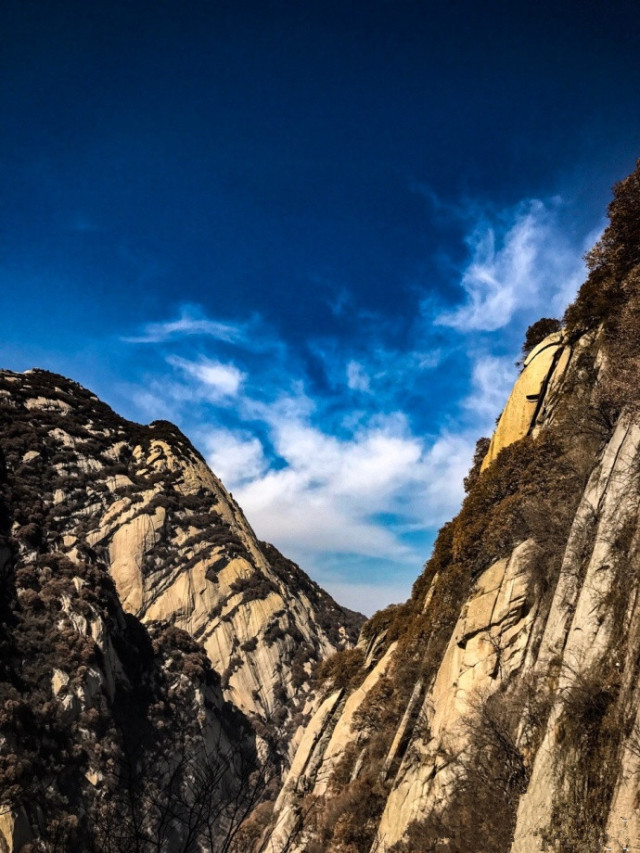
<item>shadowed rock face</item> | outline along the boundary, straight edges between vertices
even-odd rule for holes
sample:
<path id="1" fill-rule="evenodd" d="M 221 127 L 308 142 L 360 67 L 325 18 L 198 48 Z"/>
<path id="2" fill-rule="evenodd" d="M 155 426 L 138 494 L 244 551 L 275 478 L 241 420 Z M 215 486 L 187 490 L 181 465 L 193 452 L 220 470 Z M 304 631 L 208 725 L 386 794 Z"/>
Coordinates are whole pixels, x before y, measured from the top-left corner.
<path id="1" fill-rule="evenodd" d="M 3 650 L 0 713 L 0 847 L 11 848 L 60 829 L 46 825 L 50 817 L 65 821 L 66 837 L 88 850 L 87 825 L 104 817 L 103 799 L 116 789 L 133 748 L 143 788 L 154 775 L 160 781 L 189 755 L 185 774 L 218 773 L 209 794 L 215 803 L 235 798 L 256 760 L 254 727 L 271 737 L 286 762 L 287 746 L 302 708 L 313 709 L 308 677 L 316 661 L 354 642 L 363 617 L 343 609 L 271 545 L 258 542 L 243 513 L 186 438 L 172 425 L 161 421 L 146 427 L 125 421 L 84 388 L 60 376 L 37 370 L 22 374 L 0 371 L 0 456 L 3 500 L 0 509 L 0 572 L 3 581 L 1 646 Z M 49 751 L 46 730 L 56 744 Z"/>
<path id="2" fill-rule="evenodd" d="M 145 815 L 145 833 L 179 850 L 188 834 L 187 826 L 206 800 L 206 824 L 199 825 L 198 838 L 211 828 L 223 838 L 232 824 L 233 805 L 250 797 L 247 777 L 259 764 L 255 734 L 247 718 L 224 700 L 220 681 L 203 649 L 186 633 L 168 623 L 154 622 L 145 625 L 123 610 L 106 566 L 97 556 L 64 555 L 42 527 L 45 492 L 11 467 L 16 441 L 8 439 L 0 469 L 0 850 L 94 850 L 147 849 L 138 828 L 141 815 Z M 33 462 L 33 450 L 22 454 Z M 15 421 L 14 438 L 20 440 Z"/>

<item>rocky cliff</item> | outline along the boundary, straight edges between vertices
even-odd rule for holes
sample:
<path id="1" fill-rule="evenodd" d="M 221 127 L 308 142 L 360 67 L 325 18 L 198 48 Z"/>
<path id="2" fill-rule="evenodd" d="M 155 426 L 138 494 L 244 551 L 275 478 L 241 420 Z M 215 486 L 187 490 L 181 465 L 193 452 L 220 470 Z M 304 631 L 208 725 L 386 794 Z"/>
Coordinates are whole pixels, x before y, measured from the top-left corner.
<path id="1" fill-rule="evenodd" d="M 48 545 L 39 522 L 38 496 L 2 466 L 0 475 L 0 851 L 134 850 L 171 849 L 187 851 L 190 835 L 199 840 L 213 834 L 222 842 L 238 830 L 236 814 L 247 813 L 265 782 L 255 735 L 247 719 L 223 699 L 221 684 L 203 649 L 186 633 L 166 623 L 154 622 L 146 626 L 123 610 L 112 582 L 100 561 L 66 556 Z"/>
<path id="2" fill-rule="evenodd" d="M 186 438 L 167 422 L 144 427 L 125 421 L 76 383 L 42 371 L 0 374 L 0 850 L 190 851 L 254 853 L 583 853 L 640 850 L 640 166 L 614 190 L 609 227 L 588 257 L 589 275 L 560 330 L 533 344 L 491 440 L 481 439 L 461 512 L 439 532 L 433 551 L 406 604 L 387 608 L 365 623 L 353 648 L 359 617 L 338 607 L 300 569 L 255 537 L 241 511 Z M 276 782 L 280 789 L 273 809 L 261 799 Z"/>
<path id="3" fill-rule="evenodd" d="M 318 660 L 353 643 L 363 617 L 343 609 L 271 545 L 258 542 L 239 507 L 184 436 L 165 421 L 145 427 L 124 420 L 84 388 L 60 376 L 35 369 L 24 374 L 0 371 L 0 468 L 2 491 L 0 522 L 1 625 L 0 728 L 0 849 L 17 850 L 30 843 L 47 850 L 225 850 L 250 806 L 265 792 L 260 788 L 288 762 L 287 749 L 296 727 L 313 708 L 309 675 Z"/>
<path id="4" fill-rule="evenodd" d="M 378 613 L 364 627 L 356 650 L 344 652 L 324 667 L 325 697 L 307 727 L 278 800 L 266 847 L 272 853 L 291 851 L 350 853 L 436 853 L 533 853 L 546 850 L 583 852 L 640 849 L 640 342 L 640 167 L 614 190 L 608 229 L 588 257 L 589 277 L 566 315 L 563 329 L 540 342 L 528 356 L 485 455 L 467 478 L 468 493 L 460 514 L 440 531 L 433 553 L 406 604 Z"/>
<path id="5" fill-rule="evenodd" d="M 241 510 L 182 433 L 165 421 L 143 427 L 123 420 L 87 390 L 60 376 L 36 370 L 20 375 L 0 371 L 0 396 L 3 450 L 12 477 L 30 497 L 23 500 L 22 514 L 14 522 L 16 537 L 41 541 L 72 559 L 99 560 L 108 568 L 124 610 L 145 622 L 164 621 L 184 629 L 204 647 L 214 668 L 221 673 L 226 696 L 239 708 L 266 721 L 282 715 L 287 700 L 304 691 L 313 662 L 352 642 L 362 618 L 341 608 L 308 577 L 270 545 L 258 542 Z"/>

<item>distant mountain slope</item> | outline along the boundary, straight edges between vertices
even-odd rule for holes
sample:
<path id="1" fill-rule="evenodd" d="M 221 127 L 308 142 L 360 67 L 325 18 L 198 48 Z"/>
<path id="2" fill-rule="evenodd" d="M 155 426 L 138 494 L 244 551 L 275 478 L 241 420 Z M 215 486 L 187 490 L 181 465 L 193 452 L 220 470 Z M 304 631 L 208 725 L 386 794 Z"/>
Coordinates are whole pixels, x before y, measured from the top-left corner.
<path id="1" fill-rule="evenodd" d="M 87 390 L 64 377 L 35 369 L 22 374 L 0 371 L 0 445 L 18 502 L 14 507 L 14 534 L 35 552 L 54 548 L 71 559 L 108 566 L 124 609 L 146 622 L 160 620 L 181 627 L 204 647 L 214 668 L 221 673 L 225 694 L 237 707 L 261 720 L 281 725 L 291 716 L 293 697 L 300 704 L 313 662 L 354 642 L 363 617 L 341 608 L 294 564 L 287 561 L 271 546 L 258 543 L 241 510 L 184 435 L 167 421 L 144 426 L 125 421 Z"/>

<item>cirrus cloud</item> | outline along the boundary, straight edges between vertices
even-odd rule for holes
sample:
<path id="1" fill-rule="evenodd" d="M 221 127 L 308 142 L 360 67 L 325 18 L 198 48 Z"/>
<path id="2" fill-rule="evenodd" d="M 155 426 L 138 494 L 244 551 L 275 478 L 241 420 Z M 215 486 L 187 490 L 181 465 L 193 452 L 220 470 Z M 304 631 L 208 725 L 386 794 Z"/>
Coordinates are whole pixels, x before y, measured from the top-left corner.
<path id="1" fill-rule="evenodd" d="M 558 216 L 561 200 L 557 198 L 547 202 L 537 199 L 530 199 L 490 219 L 481 216 L 465 239 L 472 256 L 462 272 L 460 284 L 465 294 L 464 302 L 453 309 L 439 314 L 434 322 L 464 332 L 495 331 L 509 324 L 518 311 L 536 309 L 548 312 L 550 305 L 555 312 L 564 310 L 568 298 L 575 293 L 584 276 L 584 263 L 574 244 L 558 226 Z"/>
<path id="2" fill-rule="evenodd" d="M 399 336 L 385 319 L 363 310 L 344 294 L 338 311 L 341 323 L 352 319 L 353 337 L 311 338 L 301 342 L 273 332 L 259 316 L 235 323 L 214 319 L 198 306 L 184 306 L 177 318 L 149 324 L 127 340 L 156 350 L 154 370 L 140 379 L 138 405 L 146 417 L 170 417 L 195 438 L 216 473 L 234 493 L 259 537 L 272 541 L 348 605 L 368 612 L 407 595 L 440 525 L 456 512 L 463 496 L 463 484 L 478 436 L 490 433 L 516 375 L 514 364 L 524 327 L 542 314 L 561 312 L 583 277 L 582 253 L 595 231 L 573 245 L 558 226 L 559 199 L 548 201 L 528 200 L 491 218 L 481 216 L 472 224 L 465 239 L 471 255 L 458 276 L 462 300 L 445 311 L 435 294 L 416 295 L 416 317 Z"/>
<path id="3" fill-rule="evenodd" d="M 201 391 L 215 401 L 228 397 L 236 397 L 246 376 L 235 364 L 226 363 L 205 359 L 193 361 L 177 356 L 168 356 L 167 362 L 199 382 L 201 386 Z"/>

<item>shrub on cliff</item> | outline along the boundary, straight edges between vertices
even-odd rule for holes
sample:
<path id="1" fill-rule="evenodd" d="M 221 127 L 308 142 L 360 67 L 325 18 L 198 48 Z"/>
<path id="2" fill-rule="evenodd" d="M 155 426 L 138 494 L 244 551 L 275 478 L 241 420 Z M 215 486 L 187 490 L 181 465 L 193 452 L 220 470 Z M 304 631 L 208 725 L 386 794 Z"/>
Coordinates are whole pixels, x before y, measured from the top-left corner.
<path id="1" fill-rule="evenodd" d="M 330 679 L 335 689 L 348 688 L 353 686 L 365 676 L 362 667 L 364 660 L 363 652 L 358 648 L 341 650 L 323 661 L 317 669 L 316 674 L 319 681 Z"/>
<path id="2" fill-rule="evenodd" d="M 547 337 L 553 333 L 558 332 L 561 328 L 561 324 L 559 320 L 552 318 L 541 318 L 528 327 L 522 347 L 522 356 L 523 360 L 531 353 L 533 349 Z"/>
<path id="3" fill-rule="evenodd" d="M 588 278 L 582 286 L 575 301 L 566 311 L 564 319 L 569 332 L 580 334 L 603 323 L 607 325 L 616 320 L 620 307 L 630 295 L 624 284 L 625 277 L 640 263 L 640 159 L 634 171 L 626 178 L 613 187 L 613 198 L 608 207 L 609 223 L 601 238 L 585 257 L 589 271 Z"/>

